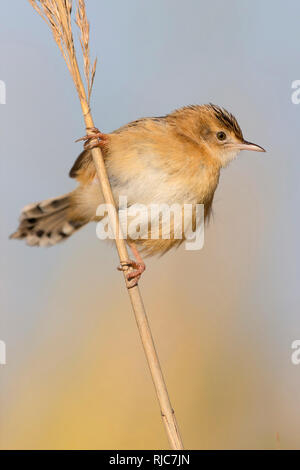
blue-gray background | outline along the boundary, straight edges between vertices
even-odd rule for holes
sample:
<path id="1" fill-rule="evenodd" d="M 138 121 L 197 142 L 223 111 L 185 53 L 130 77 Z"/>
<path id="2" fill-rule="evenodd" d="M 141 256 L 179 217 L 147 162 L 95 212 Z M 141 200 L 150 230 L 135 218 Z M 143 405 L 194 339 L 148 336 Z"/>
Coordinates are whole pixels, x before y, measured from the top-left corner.
<path id="1" fill-rule="evenodd" d="M 243 153 L 222 175 L 215 199 L 213 221 L 207 230 L 204 250 L 197 252 L 178 251 L 150 261 L 141 286 L 171 395 L 187 448 L 300 448 L 300 366 L 291 365 L 292 341 L 300 338 L 299 299 L 299 137 L 300 107 L 291 103 L 291 82 L 300 78 L 299 0 L 256 0 L 191 0 L 113 1 L 86 0 L 91 27 L 91 51 L 99 60 L 92 105 L 96 125 L 107 132 L 141 116 L 161 115 L 185 104 L 213 102 L 226 107 L 237 116 L 246 138 L 266 147 L 268 154 Z M 0 448 L 164 448 L 167 444 L 154 394 L 126 293 L 116 268 L 117 256 L 113 249 L 96 238 L 94 224 L 84 229 L 66 243 L 50 249 L 35 249 L 7 238 L 16 227 L 19 211 L 25 204 L 64 193 L 75 187 L 67 174 L 81 147 L 73 141 L 84 134 L 80 108 L 69 74 L 46 26 L 25 0 L 16 2 L 1 2 L 0 77 L 7 85 L 7 105 L 0 105 L 1 199 L 1 301 L 0 338 L 7 344 L 7 365 L 0 368 Z"/>

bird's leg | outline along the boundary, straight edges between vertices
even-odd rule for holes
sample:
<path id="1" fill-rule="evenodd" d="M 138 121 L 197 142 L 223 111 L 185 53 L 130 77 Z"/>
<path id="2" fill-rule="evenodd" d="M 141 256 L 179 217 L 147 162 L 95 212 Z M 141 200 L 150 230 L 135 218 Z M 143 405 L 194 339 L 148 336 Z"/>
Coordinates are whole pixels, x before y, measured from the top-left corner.
<path id="1" fill-rule="evenodd" d="M 85 141 L 84 146 L 84 150 L 89 150 L 95 147 L 100 147 L 100 148 L 106 145 L 106 142 L 108 138 L 108 135 L 101 132 L 96 128 L 94 127 L 92 128 L 88 128 L 86 129 L 90 132 L 87 135 L 81 138 L 76 140 L 76 142 Z"/>
<path id="2" fill-rule="evenodd" d="M 142 274 L 145 270 L 146 266 L 135 244 L 136 243 L 128 243 L 133 254 L 135 258 L 135 262 L 134 260 L 130 260 L 123 262 L 121 262 L 121 265 L 117 269 L 123 271 L 125 267 L 132 267 L 133 271 L 126 273 L 126 277 L 129 282 L 130 282 L 130 286 L 128 287 L 133 287 L 137 285 L 140 278 Z"/>

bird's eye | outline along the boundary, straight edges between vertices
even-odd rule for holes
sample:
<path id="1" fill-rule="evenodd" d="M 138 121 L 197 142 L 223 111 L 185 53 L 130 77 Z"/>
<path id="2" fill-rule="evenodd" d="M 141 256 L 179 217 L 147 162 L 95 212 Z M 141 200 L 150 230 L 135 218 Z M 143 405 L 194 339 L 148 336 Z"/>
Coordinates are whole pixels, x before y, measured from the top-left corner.
<path id="1" fill-rule="evenodd" d="M 222 132 L 218 132 L 217 135 L 218 140 L 222 141 L 226 140 L 226 136 L 225 132 L 221 131 Z"/>

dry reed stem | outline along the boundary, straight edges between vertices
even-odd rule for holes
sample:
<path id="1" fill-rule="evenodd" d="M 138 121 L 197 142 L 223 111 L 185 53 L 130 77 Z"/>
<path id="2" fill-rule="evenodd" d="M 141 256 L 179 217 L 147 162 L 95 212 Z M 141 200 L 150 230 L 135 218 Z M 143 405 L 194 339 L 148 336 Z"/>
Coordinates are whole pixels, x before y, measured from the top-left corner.
<path id="1" fill-rule="evenodd" d="M 80 31 L 80 42 L 83 55 L 84 73 L 86 84 L 86 90 L 83 83 L 77 60 L 73 37 L 71 20 L 72 6 L 72 0 L 28 0 L 33 7 L 50 27 L 54 38 L 64 58 L 74 82 L 80 101 L 87 131 L 95 127 L 89 106 L 96 68 L 96 60 L 91 68 L 89 44 L 89 27 L 84 0 L 78 0 L 76 14 L 76 23 Z M 138 286 L 130 288 L 124 270 L 124 277 L 140 334 L 161 410 L 163 420 L 171 448 L 177 450 L 184 449 L 176 420 L 175 414 L 172 408 L 151 332 L 140 292 Z M 114 212 L 110 223 L 115 229 L 115 241 L 121 263 L 129 259 L 127 247 L 121 234 L 118 215 L 100 147 L 94 147 L 92 151 L 93 159 L 106 204 L 110 204 Z"/>
<path id="2" fill-rule="evenodd" d="M 81 34 L 80 39 L 81 46 L 83 55 L 84 65 L 84 73 L 87 85 L 88 102 L 90 105 L 90 101 L 96 70 L 97 60 L 96 58 L 92 67 L 91 65 L 90 56 L 89 43 L 90 27 L 87 18 L 84 0 L 78 0 L 78 7 L 76 11 L 76 23 L 79 28 Z"/>

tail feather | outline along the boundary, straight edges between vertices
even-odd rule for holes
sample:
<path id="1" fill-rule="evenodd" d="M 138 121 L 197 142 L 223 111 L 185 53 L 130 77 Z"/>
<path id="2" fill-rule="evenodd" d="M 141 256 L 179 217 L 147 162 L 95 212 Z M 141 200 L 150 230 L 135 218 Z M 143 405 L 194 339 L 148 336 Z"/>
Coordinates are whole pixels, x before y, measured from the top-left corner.
<path id="1" fill-rule="evenodd" d="M 76 220 L 70 216 L 70 208 L 72 201 L 72 193 L 46 200 L 38 203 L 27 205 L 22 211 L 19 219 L 20 223 L 17 231 L 9 237 L 13 239 L 24 239 L 29 246 L 52 246 L 64 240 L 72 235 L 77 230 L 87 223 L 89 220 Z"/>
<path id="2" fill-rule="evenodd" d="M 30 204 L 24 207 L 21 212 L 20 221 L 31 218 L 38 218 L 43 217 L 56 211 L 64 209 L 68 207 L 70 203 L 70 195 L 68 194 L 55 198 L 47 199 L 47 200 L 37 203 Z"/>

